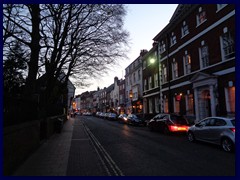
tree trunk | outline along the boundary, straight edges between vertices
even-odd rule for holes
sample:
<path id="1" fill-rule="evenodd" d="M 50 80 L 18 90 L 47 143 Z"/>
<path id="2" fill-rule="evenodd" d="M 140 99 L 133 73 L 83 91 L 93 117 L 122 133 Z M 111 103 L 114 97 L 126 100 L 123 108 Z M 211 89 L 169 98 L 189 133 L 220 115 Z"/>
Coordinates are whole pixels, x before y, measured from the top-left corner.
<path id="1" fill-rule="evenodd" d="M 26 97 L 32 97 L 35 91 L 36 82 L 36 78 L 38 70 L 38 66 L 40 47 L 39 43 L 40 41 L 40 27 L 39 29 L 40 23 L 40 9 L 39 4 L 32 4 L 34 5 L 29 5 L 30 13 L 31 11 L 32 21 L 32 26 L 31 41 L 30 45 L 31 53 L 29 64 L 29 68 L 28 77 L 26 81 L 26 86 L 25 93 Z"/>

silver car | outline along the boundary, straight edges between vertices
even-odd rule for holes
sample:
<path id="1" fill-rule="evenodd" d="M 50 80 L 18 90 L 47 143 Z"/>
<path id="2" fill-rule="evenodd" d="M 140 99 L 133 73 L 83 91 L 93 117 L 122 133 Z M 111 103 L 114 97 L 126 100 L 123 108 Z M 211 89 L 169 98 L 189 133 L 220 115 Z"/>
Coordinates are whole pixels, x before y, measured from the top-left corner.
<path id="1" fill-rule="evenodd" d="M 196 140 L 202 141 L 215 144 L 220 145 L 222 146 L 223 150 L 229 152 L 234 151 L 235 145 L 235 118 L 215 117 L 209 117 L 202 120 L 189 128 L 187 133 L 188 139 L 191 143 L 192 142 Z"/>

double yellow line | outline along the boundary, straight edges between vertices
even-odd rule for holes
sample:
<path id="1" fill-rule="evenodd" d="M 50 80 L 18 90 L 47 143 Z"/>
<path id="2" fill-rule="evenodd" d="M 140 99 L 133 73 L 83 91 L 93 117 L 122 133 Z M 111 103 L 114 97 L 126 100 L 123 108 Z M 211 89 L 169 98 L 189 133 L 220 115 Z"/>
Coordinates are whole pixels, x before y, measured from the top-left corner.
<path id="1" fill-rule="evenodd" d="M 87 133 L 90 138 L 91 141 L 95 150 L 96 151 L 99 158 L 103 166 L 103 167 L 106 171 L 109 177 L 110 176 L 124 176 L 124 175 L 120 169 L 117 165 L 113 160 L 111 157 L 100 143 L 87 126 L 82 121 L 84 128 L 85 132 Z"/>

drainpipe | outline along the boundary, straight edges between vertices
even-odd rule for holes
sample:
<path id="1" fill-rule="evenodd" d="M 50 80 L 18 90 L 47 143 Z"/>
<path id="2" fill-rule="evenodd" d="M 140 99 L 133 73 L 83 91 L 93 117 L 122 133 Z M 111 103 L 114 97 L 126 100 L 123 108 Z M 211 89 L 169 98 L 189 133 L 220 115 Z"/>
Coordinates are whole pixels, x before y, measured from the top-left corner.
<path id="1" fill-rule="evenodd" d="M 171 87 L 170 80 L 170 75 L 171 67 L 169 61 L 169 45 L 168 41 L 169 39 L 169 35 L 167 32 L 166 38 L 168 39 L 166 39 L 167 55 L 167 70 L 168 86 L 168 109 L 169 113 L 173 113 L 172 106 L 172 101 L 171 97 L 172 98 L 171 94 L 171 90 L 170 85 Z"/>

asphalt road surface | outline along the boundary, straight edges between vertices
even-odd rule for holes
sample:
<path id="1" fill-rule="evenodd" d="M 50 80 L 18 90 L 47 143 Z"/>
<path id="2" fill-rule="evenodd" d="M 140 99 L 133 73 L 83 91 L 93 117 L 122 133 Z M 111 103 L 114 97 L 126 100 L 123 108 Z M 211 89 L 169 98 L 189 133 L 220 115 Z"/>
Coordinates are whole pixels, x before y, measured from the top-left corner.
<path id="1" fill-rule="evenodd" d="M 89 135 L 92 139 L 95 145 L 95 149 L 98 153 L 106 169 L 109 169 L 117 175 L 126 176 L 235 176 L 235 153 L 227 153 L 222 150 L 221 147 L 200 142 L 192 143 L 188 142 L 185 134 L 164 135 L 158 132 L 150 132 L 147 127 L 137 127 L 119 123 L 116 121 L 111 121 L 89 116 L 77 116 L 82 120 Z"/>

